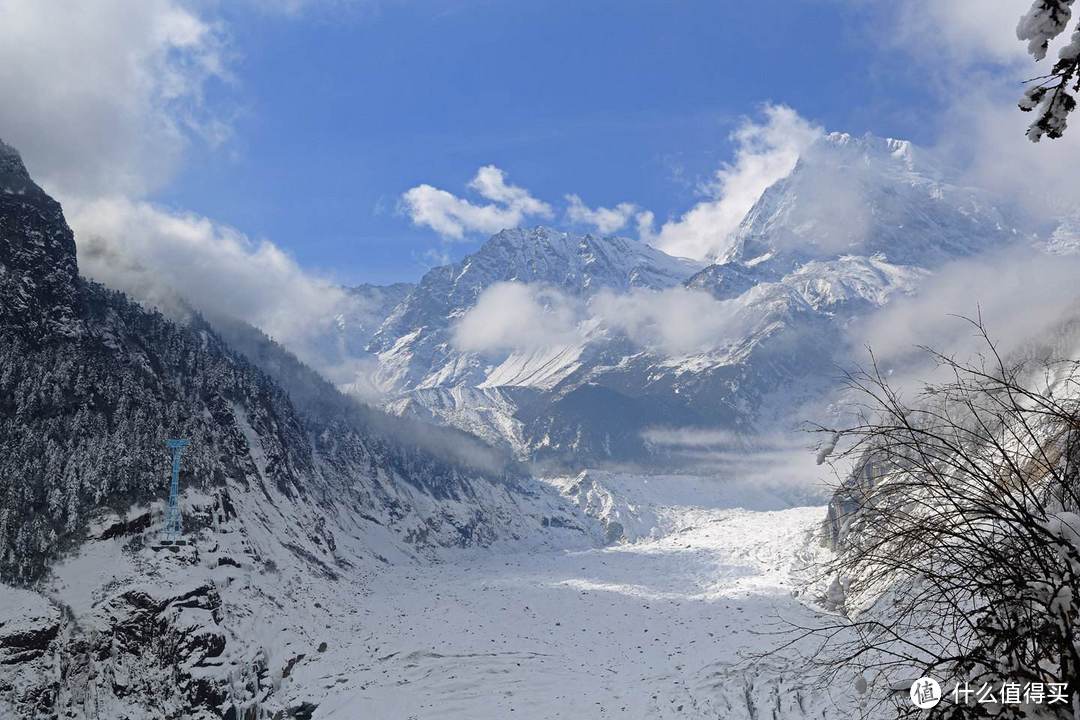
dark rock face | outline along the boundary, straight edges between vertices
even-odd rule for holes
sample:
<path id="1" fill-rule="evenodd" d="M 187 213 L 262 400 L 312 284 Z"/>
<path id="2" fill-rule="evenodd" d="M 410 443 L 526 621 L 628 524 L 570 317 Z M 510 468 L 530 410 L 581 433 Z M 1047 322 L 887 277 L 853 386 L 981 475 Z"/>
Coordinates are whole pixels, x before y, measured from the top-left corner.
<path id="1" fill-rule="evenodd" d="M 502 470 L 489 462 L 488 473 L 452 460 L 449 450 L 471 444 L 460 456 L 481 454 L 480 443 L 461 435 L 432 432 L 390 419 L 347 398 L 261 334 L 244 344 L 244 352 L 272 358 L 270 375 L 239 354 L 202 317 L 182 326 L 78 275 L 74 241 L 59 205 L 32 182 L 16 152 L 0 143 L 0 449 L 0 582 L 28 583 L 39 577 L 59 551 L 78 542 L 89 517 L 99 507 L 122 509 L 162 497 L 168 462 L 163 443 L 167 437 L 189 437 L 181 478 L 183 485 L 228 499 L 227 485 L 257 491 L 293 502 L 341 502 L 355 508 L 395 508 L 401 517 L 408 511 L 395 496 L 395 485 L 404 481 L 437 498 L 468 496 L 470 480 L 501 477 Z M 335 545 L 332 532 L 316 529 L 321 546 L 332 563 Z"/>
<path id="2" fill-rule="evenodd" d="M 830 498 L 823 530 L 823 544 L 836 552 L 842 550 L 847 536 L 851 529 L 852 524 L 858 522 L 860 509 L 877 481 L 881 468 L 875 461 L 873 454 L 867 454 L 844 480 Z"/>
<path id="3" fill-rule="evenodd" d="M 16 664 L 35 660 L 43 656 L 56 636 L 59 630 L 59 623 L 47 623 L 0 635 L 0 650 L 3 654 L 0 664 Z"/>
<path id="4" fill-rule="evenodd" d="M 106 528 L 98 537 L 102 540 L 126 536 L 137 536 L 149 528 L 151 524 L 151 514 L 148 512 L 128 520 L 122 520 L 115 523 Z"/>
<path id="5" fill-rule="evenodd" d="M 722 264 L 716 264 L 710 265 L 687 280 L 685 284 L 690 289 L 702 290 L 708 292 L 718 300 L 727 300 L 736 298 L 760 282 L 775 279 L 758 273 L 751 269 L 735 263 Z"/>
<path id="6" fill-rule="evenodd" d="M 0 717 L 8 717 L 5 713 L 9 707 L 26 718 L 54 718 L 58 687 L 55 677 L 56 656 L 59 636 L 64 623 L 60 611 L 42 597 L 29 591 L 0 588 Z"/>
<path id="7" fill-rule="evenodd" d="M 65 617 L 43 597 L 24 590 L 5 590 L 35 614 L 13 619 L 18 629 L 7 633 L 0 623 L 0 717 L 10 710 L 16 717 L 50 720 L 75 717 L 129 719 L 154 717 L 166 720 L 208 720 L 225 717 L 243 707 L 251 717 L 265 717 L 258 708 L 274 690 L 267 681 L 266 668 L 226 658 L 227 636 L 222 624 L 222 600 L 209 583 L 174 589 L 145 587 L 126 590 L 110 599 L 84 627 Z M 245 678 L 244 682 L 232 683 L 231 678 Z"/>
<path id="8" fill-rule="evenodd" d="M 27 340 L 34 341 L 57 331 L 75 332 L 77 266 L 73 234 L 64 222 L 60 206 L 32 181 L 16 151 L 0 141 L 0 329 L 18 334 Z"/>
<path id="9" fill-rule="evenodd" d="M 111 599 L 102 613 L 107 620 L 105 627 L 86 632 L 72 631 L 70 639 L 60 648 L 60 714 L 90 715 L 90 707 L 112 706 L 131 717 L 154 715 L 165 718 L 219 718 L 228 697 L 224 678 L 205 671 L 220 665 L 226 645 L 226 636 L 221 626 L 222 616 L 221 599 L 211 585 L 200 585 L 189 589 L 163 595 L 160 590 L 138 589 L 129 590 Z"/>
<path id="10" fill-rule="evenodd" d="M 33 183 L 15 152 L 0 146 L 0 719 L 79 718 L 198 720 L 312 716 L 313 704 L 274 698 L 276 665 L 255 637 L 243 636 L 224 624 L 220 593 L 201 571 L 198 542 L 173 548 L 166 565 L 155 560 L 147 539 L 161 520 L 153 505 L 165 497 L 169 467 L 165 438 L 190 438 L 181 471 L 185 532 L 199 539 L 218 531 L 234 541 L 203 543 L 207 567 L 276 569 L 276 562 L 331 582 L 357 565 L 365 522 L 379 523 L 405 543 L 456 544 L 484 542 L 518 518 L 492 513 L 475 490 L 515 478 L 472 437 L 386 416 L 345 397 L 283 349 L 252 329 L 238 352 L 198 314 L 180 324 L 78 276 L 73 237 L 59 206 Z M 68 550 L 74 558 L 95 543 L 108 547 L 108 554 L 55 586 L 45 576 L 57 557 Z M 72 605 L 58 608 L 42 595 L 5 584 L 41 587 Z M 260 544 L 249 544 L 248 528 L 258 523 Z M 342 528 L 350 530 L 348 548 L 340 546 Z M 265 361 L 266 372 L 242 352 Z"/>

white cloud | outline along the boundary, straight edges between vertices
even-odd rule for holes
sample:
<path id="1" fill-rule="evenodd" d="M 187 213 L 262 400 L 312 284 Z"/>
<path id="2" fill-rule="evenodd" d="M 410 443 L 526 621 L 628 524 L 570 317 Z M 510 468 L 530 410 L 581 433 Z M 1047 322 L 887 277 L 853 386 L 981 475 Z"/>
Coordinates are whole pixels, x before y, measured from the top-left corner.
<path id="1" fill-rule="evenodd" d="M 654 232 L 655 214 L 649 210 L 641 210 L 635 217 L 635 223 L 639 238 L 643 241 L 647 241 L 654 237 Z"/>
<path id="2" fill-rule="evenodd" d="M 453 340 L 456 347 L 465 351 L 488 353 L 538 350 L 573 343 L 578 340 L 578 320 L 576 304 L 559 291 L 538 285 L 515 282 L 505 282 L 492 285 L 481 294 L 476 304 L 455 324 Z"/>
<path id="3" fill-rule="evenodd" d="M 211 314 L 225 313 L 256 325 L 313 364 L 327 370 L 326 357 L 315 349 L 334 330 L 335 317 L 356 302 L 337 286 L 312 276 L 277 246 L 267 241 L 254 241 L 238 231 L 191 213 L 175 212 L 144 202 L 117 197 L 69 204 L 66 215 L 76 233 L 81 272 L 109 286 L 127 292 L 136 299 L 170 311 L 174 290 L 200 311 Z"/>
<path id="4" fill-rule="evenodd" d="M 595 333 L 619 333 L 638 347 L 663 356 L 674 356 L 712 350 L 744 332 L 744 320 L 736 303 L 716 300 L 706 292 L 678 287 L 661 290 L 636 289 L 626 293 L 604 290 L 586 301 L 566 295 L 555 287 L 515 282 L 496 283 L 483 292 L 476 303 L 455 325 L 453 343 L 460 350 L 485 353 L 531 352 L 586 342 Z"/>
<path id="5" fill-rule="evenodd" d="M 355 379 L 364 364 L 335 349 L 335 317 L 341 312 L 363 313 L 350 295 L 304 270 L 273 242 L 252 240 L 234 229 L 193 213 L 164 209 L 143 199 L 172 180 L 192 142 L 220 143 L 230 131 L 203 99 L 212 81 L 230 82 L 226 28 L 200 11 L 213 5 L 169 0 L 111 0 L 48 2 L 33 0 L 0 0 L 0 134 L 20 151 L 34 177 L 61 201 L 76 235 L 82 273 L 127 293 L 137 300 L 176 313 L 178 296 L 206 314 L 226 313 L 260 327 L 332 379 Z M 296 5 L 284 0 L 281 9 Z"/>
<path id="6" fill-rule="evenodd" d="M 221 29 L 175 0 L 96 0 L 92 2 L 40 2 L 36 0 L 0 0 L 0 131 L 6 141 L 19 149 L 32 173 L 51 191 L 67 197 L 114 193 L 141 195 L 160 186 L 174 174 L 187 143 L 195 136 L 219 142 L 229 129 L 205 110 L 203 92 L 209 79 L 226 77 Z"/>
<path id="7" fill-rule="evenodd" d="M 480 205 L 425 183 L 412 188 L 402 194 L 402 206 L 414 224 L 430 227 L 446 239 L 461 240 L 466 234 L 476 232 L 492 234 L 504 229 L 516 227 L 529 217 L 550 218 L 553 212 L 549 205 L 535 198 L 526 189 L 507 184 L 505 173 L 493 165 L 481 167 L 467 186 L 490 203 Z"/>
<path id="8" fill-rule="evenodd" d="M 679 218 L 665 223 L 656 234 L 651 230 L 651 223 L 641 223 L 642 238 L 669 254 L 698 259 L 713 259 L 725 251 L 731 234 L 765 189 L 791 172 L 801 152 L 823 133 L 821 129 L 800 116 L 791 108 L 781 105 L 769 105 L 764 108 L 765 122 L 759 123 L 747 120 L 731 135 L 736 147 L 734 161 L 721 167 L 707 189 L 710 198 L 698 204 Z"/>
<path id="9" fill-rule="evenodd" d="M 746 436 L 740 435 L 728 429 L 722 428 L 698 427 L 682 427 L 676 428 L 659 426 L 648 428 L 642 432 L 642 438 L 647 442 L 659 447 L 684 448 L 705 448 L 742 449 L 747 442 Z"/>
<path id="10" fill-rule="evenodd" d="M 526 214 L 550 214 L 550 206 L 534 198 L 525 189 L 507 184 L 505 173 L 493 165 L 488 165 L 480 168 L 468 186 L 486 199 L 519 209 Z"/>
<path id="11" fill-rule="evenodd" d="M 599 293 L 590 304 L 590 313 L 608 327 L 625 334 L 635 344 L 663 355 L 676 355 L 707 351 L 740 334 L 737 303 L 718 301 L 704 291 L 675 287 L 659 291 L 637 289 L 625 294 L 619 294 L 608 291 Z"/>
<path id="12" fill-rule="evenodd" d="M 991 86 L 976 86 L 956 98 L 944 115 L 944 129 L 938 141 L 938 148 L 964 169 L 966 183 L 990 190 L 1003 197 L 1012 199 L 1037 218 L 1047 219 L 1077 212 L 1080 203 L 1080 128 L 1074 128 L 1059 139 L 1032 143 L 1024 135 L 1032 119 L 1032 115 L 1016 110 L 1015 86 L 1010 85 L 1005 92 Z"/>
<path id="13" fill-rule="evenodd" d="M 1027 210 L 1044 217 L 1067 211 L 1080 205 L 1080 188 L 1076 168 L 1080 166 L 1080 133 L 1068 131 L 1062 139 L 1033 144 L 1024 135 L 1035 115 L 1017 110 L 1023 80 L 1048 72 L 1050 59 L 1036 64 L 1028 54 L 1026 44 L 1017 37 L 1017 24 L 1032 5 L 1032 0 L 904 0 L 898 3 L 875 0 L 885 15 L 865 31 L 880 39 L 882 23 L 897 27 L 890 40 L 909 54 L 927 80 L 927 86 L 938 91 L 945 102 L 943 113 L 926 121 L 937 131 L 937 150 L 944 152 L 955 166 L 965 170 L 968 183 L 1020 201 Z M 1056 57 L 1056 48 L 1069 40 L 1067 32 L 1053 44 L 1048 57 Z"/>
<path id="14" fill-rule="evenodd" d="M 928 0 L 907 0 L 888 7 L 897 12 L 895 41 L 928 57 L 936 57 L 938 66 L 953 63 L 967 64 L 985 62 L 1014 65 L 1029 60 L 1023 43 L 1018 41 L 1016 30 L 1018 21 L 1031 4 L 1031 0 Z M 878 26 L 875 31 L 880 35 L 882 29 Z"/>
<path id="15" fill-rule="evenodd" d="M 1067 345 L 1074 341 L 1057 334 L 1054 328 L 1065 319 L 1079 317 L 1080 288 L 1075 281 L 1080 275 L 1080 255 L 1052 256 L 1028 247 L 1013 247 L 1005 250 L 958 261 L 942 268 L 927 279 L 914 296 L 895 299 L 878 312 L 853 325 L 851 331 L 855 346 L 869 346 L 884 368 L 899 368 L 922 379 L 929 370 L 918 363 L 927 359 L 918 346 L 926 346 L 964 360 L 985 349 L 970 325 L 956 316 L 974 318 L 981 312 L 992 338 L 1006 355 L 1037 343 L 1061 342 Z M 1059 347 L 1058 352 L 1073 357 L 1078 347 Z"/>
<path id="16" fill-rule="evenodd" d="M 565 195 L 568 205 L 566 213 L 568 220 L 572 223 L 593 226 L 601 235 L 610 235 L 624 228 L 632 218 L 639 214 L 638 206 L 627 202 L 620 203 L 612 208 L 598 207 L 594 209 L 588 207 L 578 195 L 574 194 Z"/>
<path id="17" fill-rule="evenodd" d="M 704 427 L 655 427 L 644 430 L 642 437 L 655 453 L 669 457 L 683 465 L 688 464 L 696 469 L 726 479 L 713 490 L 734 504 L 761 509 L 781 508 L 801 504 L 820 503 L 832 493 L 831 488 L 822 482 L 822 474 L 817 466 L 810 438 L 803 433 L 755 433 L 748 435 L 734 433 L 727 429 Z"/>

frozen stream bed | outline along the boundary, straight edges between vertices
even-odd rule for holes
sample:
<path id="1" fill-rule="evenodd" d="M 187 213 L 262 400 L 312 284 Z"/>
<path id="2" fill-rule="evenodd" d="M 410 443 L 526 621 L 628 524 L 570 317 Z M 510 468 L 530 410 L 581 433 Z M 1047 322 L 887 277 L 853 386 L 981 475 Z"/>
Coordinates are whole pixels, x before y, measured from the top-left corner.
<path id="1" fill-rule="evenodd" d="M 812 536 L 826 512 L 821 506 L 757 512 L 709 505 L 708 482 L 694 479 L 672 479 L 677 491 L 653 479 L 656 495 L 678 497 L 679 504 L 653 504 L 636 479 L 607 477 L 601 495 L 578 498 L 607 519 L 616 514 L 639 538 L 602 548 L 507 552 L 467 552 L 436 565 L 394 569 L 375 577 L 356 617 L 355 636 L 337 668 L 318 679 L 326 692 L 316 718 L 637 718 L 688 717 L 730 718 L 832 716 L 831 702 L 812 689 L 804 669 L 776 658 L 752 667 L 744 655 L 778 643 L 776 636 L 761 635 L 775 629 L 778 617 L 807 621 L 817 613 L 801 601 L 800 570 L 821 551 Z"/>

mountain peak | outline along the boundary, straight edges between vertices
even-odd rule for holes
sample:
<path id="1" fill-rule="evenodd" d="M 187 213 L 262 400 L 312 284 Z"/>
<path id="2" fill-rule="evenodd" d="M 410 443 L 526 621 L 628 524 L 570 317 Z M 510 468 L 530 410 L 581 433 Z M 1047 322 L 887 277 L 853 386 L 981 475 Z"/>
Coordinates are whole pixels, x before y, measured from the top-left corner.
<path id="1" fill-rule="evenodd" d="M 431 269 L 381 326 L 368 348 L 379 355 L 382 366 L 379 386 L 396 391 L 433 386 L 468 377 L 477 385 L 485 379 L 480 362 L 456 352 L 451 341 L 452 324 L 472 308 L 487 289 L 504 282 L 526 283 L 551 288 L 570 296 L 588 297 L 605 290 L 620 292 L 637 288 L 660 289 L 678 286 L 706 264 L 672 256 L 644 243 L 619 236 L 580 235 L 542 226 L 503 230 L 486 241 L 478 250 L 455 263 Z"/>
<path id="2" fill-rule="evenodd" d="M 20 154 L 17 150 L 0 139 L 0 193 L 14 195 L 29 195 L 39 198 L 45 196 L 44 192 L 32 179 L 24 164 Z"/>
<path id="3" fill-rule="evenodd" d="M 20 173 L 24 175 L 28 175 L 20 155 L 17 150 L 0 139 L 0 173 L 9 174 Z"/>
<path id="4" fill-rule="evenodd" d="M 78 275 L 74 237 L 64 219 L 60 205 L 35 184 L 26 169 L 18 152 L 0 140 L 0 328 L 18 329 L 29 337 L 41 338 L 50 330 L 70 330 L 74 313 L 75 291 Z"/>
<path id="5" fill-rule="evenodd" d="M 833 132 L 817 141 L 801 155 L 792 172 L 764 192 L 733 235 L 730 248 L 718 259 L 721 263 L 733 261 L 748 264 L 767 262 L 768 268 L 782 275 L 813 259 L 829 260 L 850 254 L 868 256 L 879 254 L 896 264 L 930 267 L 953 258 L 970 254 L 1016 238 L 1015 223 L 987 193 L 963 185 L 962 175 L 907 141 L 868 135 L 858 136 Z"/>
<path id="6" fill-rule="evenodd" d="M 864 153 L 890 156 L 894 158 L 909 161 L 913 160 L 913 146 L 910 141 L 886 137 L 880 137 L 867 133 L 858 137 L 842 132 L 831 132 L 824 137 L 821 142 L 832 147 L 856 149 Z"/>
<path id="7" fill-rule="evenodd" d="M 538 225 L 530 228 L 525 227 L 509 228 L 500 231 L 491 237 L 487 242 L 501 242 L 515 244 L 531 241 L 564 241 L 569 238 L 570 234 L 545 225 Z"/>
<path id="8" fill-rule="evenodd" d="M 459 279 L 471 276 L 482 270 L 486 286 L 494 276 L 495 280 L 547 283 L 578 294 L 586 294 L 598 288 L 626 289 L 633 287 L 667 287 L 680 283 L 703 267 L 704 263 L 671 256 L 645 243 L 625 237 L 570 233 L 542 225 L 534 227 L 503 230 L 490 238 L 480 249 L 452 267 L 452 273 Z"/>

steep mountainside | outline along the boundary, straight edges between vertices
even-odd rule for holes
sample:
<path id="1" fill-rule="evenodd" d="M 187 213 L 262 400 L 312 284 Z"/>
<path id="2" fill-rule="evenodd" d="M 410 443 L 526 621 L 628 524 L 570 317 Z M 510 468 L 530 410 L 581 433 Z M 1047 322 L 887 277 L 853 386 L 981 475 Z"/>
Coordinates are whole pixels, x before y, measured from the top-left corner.
<path id="1" fill-rule="evenodd" d="M 444 546 L 476 545 L 527 534 L 551 524 L 574 528 L 578 521 L 557 503 L 540 496 L 515 466 L 474 439 L 452 431 L 430 430 L 360 407 L 253 330 L 228 329 L 258 361 L 275 369 L 269 375 L 236 351 L 201 317 L 182 326 L 78 276 L 74 241 L 58 205 L 33 183 L 14 150 L 0 143 L 0 448 L 0 581 L 31 585 L 36 592 L 0 590 L 27 613 L 0 616 L 0 714 L 4 717 L 259 718 L 288 709 L 294 717 L 306 717 L 302 699 L 287 700 L 280 681 L 306 657 L 314 661 L 313 623 L 303 608 L 334 606 L 335 598 L 356 596 L 365 575 L 391 557 L 402 561 Z M 168 462 L 167 437 L 188 437 L 181 476 L 187 545 L 176 552 L 151 549 L 161 529 Z M 281 630 L 246 629 L 247 618 L 260 618 Z"/>
<path id="2" fill-rule="evenodd" d="M 410 283 L 397 283 L 385 286 L 366 284 L 344 288 L 344 299 L 339 303 L 338 312 L 306 349 L 312 360 L 317 362 L 325 376 L 351 394 L 363 398 L 370 398 L 378 393 L 370 381 L 371 363 L 367 348 L 372 338 L 386 319 L 416 286 Z"/>

